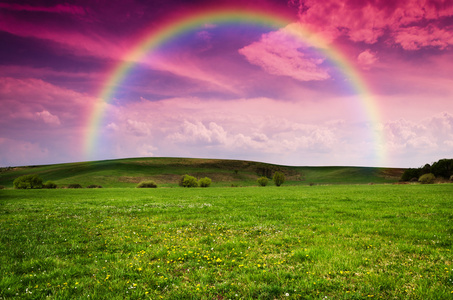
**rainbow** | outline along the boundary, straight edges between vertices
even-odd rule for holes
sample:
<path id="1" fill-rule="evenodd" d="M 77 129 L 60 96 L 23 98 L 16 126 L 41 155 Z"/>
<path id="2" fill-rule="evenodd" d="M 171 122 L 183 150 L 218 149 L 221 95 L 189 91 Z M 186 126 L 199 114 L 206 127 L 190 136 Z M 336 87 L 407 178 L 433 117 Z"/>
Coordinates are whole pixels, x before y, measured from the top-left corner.
<path id="1" fill-rule="evenodd" d="M 328 43 L 320 36 L 297 24 L 289 17 L 274 11 L 254 9 L 224 8 L 202 10 L 168 20 L 158 26 L 153 27 L 142 35 L 131 49 L 111 71 L 101 89 L 91 112 L 83 141 L 86 158 L 91 158 L 95 150 L 106 105 L 111 101 L 117 86 L 124 80 L 135 65 L 148 54 L 164 43 L 194 29 L 201 28 L 207 24 L 249 24 L 263 26 L 274 29 L 279 29 L 283 28 L 306 44 L 316 49 L 321 53 L 344 75 L 353 91 L 360 97 L 360 105 L 371 125 L 370 131 L 374 142 L 374 159 L 377 164 L 382 163 L 386 155 L 383 145 L 384 137 L 379 133 L 378 126 L 380 119 L 379 109 L 371 94 L 370 90 L 352 63 L 343 55 L 341 50 Z"/>

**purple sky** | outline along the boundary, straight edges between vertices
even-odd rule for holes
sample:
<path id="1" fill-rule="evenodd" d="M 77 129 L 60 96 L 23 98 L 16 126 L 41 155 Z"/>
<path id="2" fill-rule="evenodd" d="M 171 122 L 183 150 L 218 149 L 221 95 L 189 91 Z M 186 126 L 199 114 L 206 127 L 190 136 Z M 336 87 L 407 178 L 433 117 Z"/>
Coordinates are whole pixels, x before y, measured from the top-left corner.
<path id="1" fill-rule="evenodd" d="M 287 14 L 289 22 L 286 28 L 271 28 L 250 24 L 207 24 L 174 37 L 141 59 L 118 86 L 114 95 L 105 106 L 105 116 L 102 120 L 96 149 L 88 157 L 84 151 L 90 115 L 102 88 L 115 66 L 121 64 L 143 34 L 172 19 L 189 15 L 204 7 L 213 8 L 212 1 L 118 1 L 29 1 L 0 1 L 0 166 L 28 165 L 143 156 L 165 156 L 242 159 L 292 165 L 334 165 L 414 167 L 453 156 L 453 2 L 448 0 L 428 1 L 363 0 L 215 1 L 215 7 L 243 7 Z M 318 50 L 286 33 L 290 26 L 302 26 L 326 41 L 331 48 L 341 52 L 366 84 L 378 110 L 378 124 L 371 124 L 370 115 L 363 112 L 360 97 L 344 73 Z M 384 138 L 377 144 L 376 135 Z"/>

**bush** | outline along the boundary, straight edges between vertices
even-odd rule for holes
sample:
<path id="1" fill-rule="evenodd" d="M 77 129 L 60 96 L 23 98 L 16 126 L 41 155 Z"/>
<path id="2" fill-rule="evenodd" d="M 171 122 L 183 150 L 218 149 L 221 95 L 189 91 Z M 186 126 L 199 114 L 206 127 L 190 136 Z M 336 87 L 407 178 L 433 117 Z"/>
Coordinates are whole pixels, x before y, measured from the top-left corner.
<path id="1" fill-rule="evenodd" d="M 435 179 L 435 178 L 434 174 L 430 173 L 422 175 L 419 179 L 419 182 L 423 184 L 430 184 L 434 183 Z"/>
<path id="2" fill-rule="evenodd" d="M 259 178 L 258 177 L 257 181 L 259 185 L 264 187 L 265 186 L 268 184 L 268 178 L 263 176 Z"/>
<path id="3" fill-rule="evenodd" d="M 198 183 L 196 178 L 187 174 L 182 176 L 179 182 L 179 186 L 186 187 L 198 187 Z"/>
<path id="4" fill-rule="evenodd" d="M 157 184 L 153 181 L 151 180 L 147 180 L 149 181 L 143 181 L 139 183 L 136 187 L 137 188 L 157 188 Z"/>
<path id="5" fill-rule="evenodd" d="M 81 188 L 83 187 L 79 184 L 70 184 L 66 187 L 68 188 L 77 189 L 77 188 Z"/>
<path id="6" fill-rule="evenodd" d="M 89 188 L 101 188 L 103 187 L 99 185 L 95 185 L 93 184 L 86 187 Z"/>
<path id="7" fill-rule="evenodd" d="M 37 175 L 24 175 L 15 179 L 13 183 L 15 189 L 41 189 L 42 187 L 42 179 Z"/>
<path id="8" fill-rule="evenodd" d="M 57 186 L 54 182 L 50 181 L 45 182 L 42 186 L 42 188 L 47 189 L 56 189 L 57 187 Z"/>
<path id="9" fill-rule="evenodd" d="M 273 180 L 276 186 L 279 186 L 285 182 L 285 175 L 281 172 L 277 171 L 277 173 L 276 171 L 273 177 Z"/>
<path id="10" fill-rule="evenodd" d="M 209 187 L 211 184 L 212 180 L 210 178 L 206 177 L 201 179 L 198 181 L 198 186 L 203 187 Z"/>

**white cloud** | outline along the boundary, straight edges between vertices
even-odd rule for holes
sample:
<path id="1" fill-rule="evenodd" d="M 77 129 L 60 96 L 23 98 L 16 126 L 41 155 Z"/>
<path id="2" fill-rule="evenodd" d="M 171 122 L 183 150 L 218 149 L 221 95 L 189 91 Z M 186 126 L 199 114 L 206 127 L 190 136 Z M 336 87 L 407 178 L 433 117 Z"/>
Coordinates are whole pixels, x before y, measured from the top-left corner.
<path id="1" fill-rule="evenodd" d="M 444 157 L 451 157 L 453 150 L 453 115 L 446 112 L 415 122 L 402 119 L 395 121 L 391 121 L 386 123 L 383 130 L 387 140 L 386 147 L 394 161 L 400 165 L 407 166 L 418 167 L 418 164 L 429 163 Z"/>

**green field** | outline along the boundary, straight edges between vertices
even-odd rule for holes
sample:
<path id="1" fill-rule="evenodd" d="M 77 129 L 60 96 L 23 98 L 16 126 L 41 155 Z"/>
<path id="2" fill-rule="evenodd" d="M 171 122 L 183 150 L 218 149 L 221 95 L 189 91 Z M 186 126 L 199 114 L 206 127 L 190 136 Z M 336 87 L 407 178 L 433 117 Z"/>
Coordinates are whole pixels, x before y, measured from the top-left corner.
<path id="1" fill-rule="evenodd" d="M 94 184 L 106 187 L 134 187 L 143 180 L 153 180 L 161 187 L 176 187 L 181 175 L 188 174 L 199 178 L 210 177 L 215 187 L 230 186 L 250 186 L 257 185 L 256 181 L 261 171 L 266 170 L 272 172 L 279 171 L 286 174 L 286 185 L 333 184 L 353 184 L 386 183 L 398 182 L 405 169 L 391 168 L 353 167 L 299 167 L 278 165 L 248 161 L 211 159 L 171 158 L 131 158 L 124 159 L 74 163 L 34 166 L 29 166 L 9 168 L 0 168 L 0 185 L 12 189 L 14 179 L 22 175 L 31 174 L 37 174 L 45 181 L 53 181 L 60 187 L 76 183 L 80 184 L 84 187 Z"/>
<path id="2" fill-rule="evenodd" d="M 368 299 L 451 299 L 453 295 L 453 236 L 453 184 L 431 185 L 359 185 L 301 186 L 189 189 L 175 188 L 142 189 L 118 188 L 106 189 L 0 190 L 0 299 L 68 299 L 73 298 L 96 299 Z"/>

